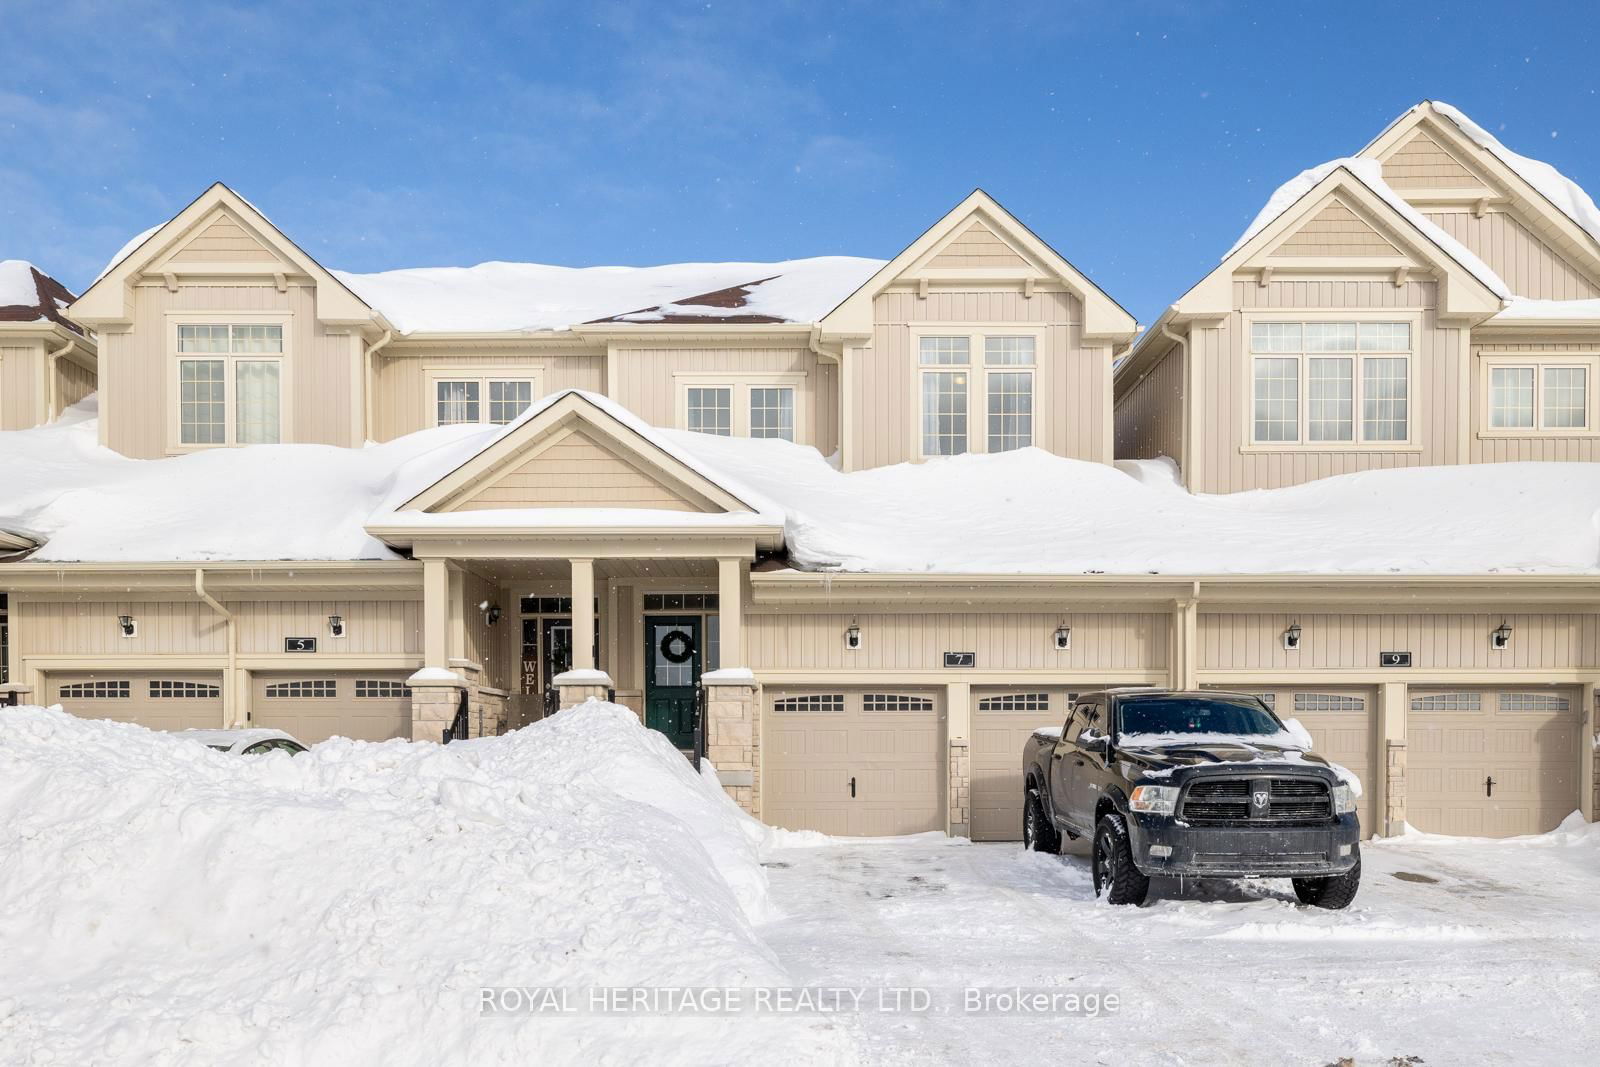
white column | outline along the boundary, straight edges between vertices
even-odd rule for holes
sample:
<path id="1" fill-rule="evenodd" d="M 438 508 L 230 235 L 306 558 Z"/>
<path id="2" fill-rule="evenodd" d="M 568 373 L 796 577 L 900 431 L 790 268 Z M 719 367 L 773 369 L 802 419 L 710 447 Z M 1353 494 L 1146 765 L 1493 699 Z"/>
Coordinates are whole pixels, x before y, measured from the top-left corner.
<path id="1" fill-rule="evenodd" d="M 747 667 L 742 636 L 742 600 L 744 559 L 734 558 L 718 558 L 720 645 L 721 667 Z"/>
<path id="2" fill-rule="evenodd" d="M 594 660 L 594 636 L 595 620 L 594 601 L 595 593 L 593 559 L 571 559 L 571 581 L 573 644 L 572 666 L 574 670 L 592 670 L 596 668 Z"/>
<path id="3" fill-rule="evenodd" d="M 450 582 L 447 562 L 442 559 L 424 559 L 423 564 L 424 628 L 424 667 L 448 669 L 449 650 L 448 643 L 449 601 Z"/>

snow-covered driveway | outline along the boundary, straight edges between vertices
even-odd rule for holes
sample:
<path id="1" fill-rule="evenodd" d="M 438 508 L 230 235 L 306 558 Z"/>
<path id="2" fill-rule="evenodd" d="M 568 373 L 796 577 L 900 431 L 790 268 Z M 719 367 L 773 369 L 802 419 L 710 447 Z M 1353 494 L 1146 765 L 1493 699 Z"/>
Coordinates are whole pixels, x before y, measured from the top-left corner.
<path id="1" fill-rule="evenodd" d="M 1512 843 L 1462 843 L 1420 838 L 1364 846 L 1364 887 L 1351 909 L 1341 914 L 1298 907 L 1286 882 L 1158 884 L 1152 905 L 1139 909 L 1112 908 L 1093 901 L 1086 857 L 1030 855 L 1015 845 L 955 843 L 935 836 L 779 850 L 768 859 L 774 901 L 788 916 L 759 930 L 798 984 L 847 987 L 912 986 L 930 990 L 933 1008 L 925 1014 L 856 1012 L 847 1021 L 869 1062 L 1024 1063 L 1334 1063 L 1542 1063 L 1590 1061 L 1600 1034 L 1600 837 L 1586 829 Z M 1066 987 L 1119 995 L 1120 1012 L 1095 1018 L 965 1014 L 965 988 Z"/>

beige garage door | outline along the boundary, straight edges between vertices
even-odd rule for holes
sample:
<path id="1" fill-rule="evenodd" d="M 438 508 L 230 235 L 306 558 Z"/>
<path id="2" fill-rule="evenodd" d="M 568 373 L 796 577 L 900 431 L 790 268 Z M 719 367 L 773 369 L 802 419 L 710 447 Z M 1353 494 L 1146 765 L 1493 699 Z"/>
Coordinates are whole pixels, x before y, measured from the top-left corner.
<path id="1" fill-rule="evenodd" d="M 1361 688 L 1325 687 L 1312 689 L 1250 690 L 1256 695 L 1262 696 L 1280 717 L 1298 719 L 1312 735 L 1314 752 L 1350 770 L 1361 781 L 1362 791 L 1357 810 L 1364 837 L 1379 832 L 1375 806 L 1380 784 L 1374 777 L 1374 769 L 1380 765 L 1376 758 L 1377 706 L 1375 691 Z"/>
<path id="2" fill-rule="evenodd" d="M 926 689 L 821 690 L 767 690 L 763 735 L 762 813 L 765 821 L 776 826 L 850 836 L 884 836 L 944 829 L 946 757 L 943 692 Z"/>
<path id="3" fill-rule="evenodd" d="M 1498 690 L 1412 690 L 1407 723 L 1407 820 L 1420 830 L 1447 834 L 1498 837 L 1547 832 L 1578 807 L 1578 746 L 1582 702 L 1576 689 Z"/>
<path id="4" fill-rule="evenodd" d="M 81 717 L 137 723 L 152 729 L 175 730 L 194 728 L 216 729 L 225 727 L 220 673 L 203 672 L 139 673 L 117 672 L 74 672 L 48 675 L 46 685 L 51 703 L 59 703 L 66 710 Z"/>
<path id="5" fill-rule="evenodd" d="M 334 736 L 373 741 L 410 737 L 410 688 L 404 683 L 408 672 L 330 672 L 326 673 L 256 673 L 252 681 L 252 726 L 283 729 L 304 743 L 313 744 Z"/>
<path id="6" fill-rule="evenodd" d="M 974 689 L 971 731 L 971 836 L 976 840 L 1005 841 L 1022 839 L 1022 750 L 1033 731 L 1041 727 L 1063 725 L 1072 693 L 1098 687 L 1081 687 L 1072 691 L 1056 687 Z"/>

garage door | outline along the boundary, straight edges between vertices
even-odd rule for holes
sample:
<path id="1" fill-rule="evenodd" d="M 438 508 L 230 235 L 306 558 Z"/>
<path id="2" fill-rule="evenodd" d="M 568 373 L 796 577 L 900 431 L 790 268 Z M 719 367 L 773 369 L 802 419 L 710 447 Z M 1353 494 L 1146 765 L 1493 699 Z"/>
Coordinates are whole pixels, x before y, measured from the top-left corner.
<path id="1" fill-rule="evenodd" d="M 192 728 L 216 729 L 225 727 L 220 673 L 78 672 L 47 675 L 48 700 L 81 717 L 137 723 L 152 729 L 177 730 Z"/>
<path id="2" fill-rule="evenodd" d="M 336 736 L 375 741 L 411 737 L 411 691 L 405 683 L 407 672 L 333 672 L 325 673 L 255 673 L 252 682 L 252 725 L 284 730 L 308 745 Z"/>
<path id="3" fill-rule="evenodd" d="M 1417 829 L 1446 834 L 1499 837 L 1547 832 L 1578 807 L 1578 739 L 1582 705 L 1577 689 L 1545 689 L 1537 690 L 1413 690 L 1407 719 L 1407 819 Z"/>
<path id="4" fill-rule="evenodd" d="M 946 738 L 942 690 L 913 689 L 833 690 L 767 690 L 763 736 L 762 817 L 773 826 L 852 836 L 883 836 L 945 829 Z"/>
<path id="5" fill-rule="evenodd" d="M 1006 841 L 1022 839 L 1022 752 L 1028 738 L 1039 727 L 1063 725 L 1072 692 L 1055 686 L 1012 689 L 975 689 L 973 695 L 971 764 L 971 836 L 976 840 Z M 1081 687 L 1086 692 L 1098 687 Z"/>

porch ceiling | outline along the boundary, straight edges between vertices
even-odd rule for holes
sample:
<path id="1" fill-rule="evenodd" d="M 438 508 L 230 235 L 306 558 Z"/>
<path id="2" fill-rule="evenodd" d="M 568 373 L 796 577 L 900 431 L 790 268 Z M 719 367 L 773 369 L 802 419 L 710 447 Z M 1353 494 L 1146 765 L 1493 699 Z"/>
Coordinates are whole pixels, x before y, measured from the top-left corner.
<path id="1" fill-rule="evenodd" d="M 716 581 L 717 565 L 714 559 L 597 559 L 594 563 L 596 579 L 679 579 L 692 578 Z M 482 576 L 500 582 L 550 581 L 563 584 L 570 581 L 571 565 L 565 560 L 473 560 L 470 564 L 471 569 Z"/>

